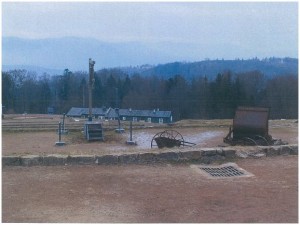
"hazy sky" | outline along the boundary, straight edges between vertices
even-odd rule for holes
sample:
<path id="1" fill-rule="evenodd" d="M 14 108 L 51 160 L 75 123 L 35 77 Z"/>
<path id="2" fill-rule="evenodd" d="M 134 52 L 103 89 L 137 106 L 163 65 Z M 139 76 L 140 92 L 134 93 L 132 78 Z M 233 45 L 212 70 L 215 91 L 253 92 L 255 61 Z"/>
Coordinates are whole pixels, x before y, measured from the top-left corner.
<path id="1" fill-rule="evenodd" d="M 164 41 L 176 43 L 188 43 L 197 45 L 208 46 L 207 57 L 213 56 L 213 51 L 218 51 L 219 46 L 223 46 L 222 50 L 230 52 L 233 48 L 242 49 L 236 57 L 248 57 L 247 51 L 258 52 L 258 57 L 271 56 L 288 57 L 298 57 L 298 2 L 265 2 L 251 2 L 247 3 L 239 2 L 217 2 L 213 3 L 197 2 L 177 2 L 173 3 L 145 2 L 122 3 L 118 2 L 91 2 L 87 3 L 73 2 L 39 2 L 18 2 L 14 3 L 4 2 L 2 6 L 2 36 L 12 36 L 26 38 L 46 38 L 72 36 L 93 38 L 103 41 L 115 42 L 132 41 L 149 42 L 154 43 Z M 212 49 L 214 45 L 217 49 Z"/>

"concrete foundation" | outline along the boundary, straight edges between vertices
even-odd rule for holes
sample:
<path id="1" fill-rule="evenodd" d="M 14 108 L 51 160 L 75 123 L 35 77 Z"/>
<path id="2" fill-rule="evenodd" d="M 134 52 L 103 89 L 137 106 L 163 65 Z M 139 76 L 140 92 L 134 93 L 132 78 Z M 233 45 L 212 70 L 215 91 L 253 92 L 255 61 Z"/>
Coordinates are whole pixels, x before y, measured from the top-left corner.
<path id="1" fill-rule="evenodd" d="M 55 145 L 58 146 L 64 146 L 65 144 L 65 142 L 59 141 L 60 142 L 56 142 Z"/>

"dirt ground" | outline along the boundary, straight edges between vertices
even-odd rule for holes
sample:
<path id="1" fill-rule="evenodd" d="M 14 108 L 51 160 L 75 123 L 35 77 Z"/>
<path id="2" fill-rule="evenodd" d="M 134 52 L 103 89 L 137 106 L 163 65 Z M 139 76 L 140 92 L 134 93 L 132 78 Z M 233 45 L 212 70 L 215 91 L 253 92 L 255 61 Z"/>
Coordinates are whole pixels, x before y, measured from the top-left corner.
<path id="1" fill-rule="evenodd" d="M 255 159 L 236 159 L 237 165 L 254 175 L 253 177 L 210 179 L 203 175 L 190 164 L 164 164 L 105 166 L 61 166 L 27 167 L 2 167 L 2 222 L 22 222 L 26 223 L 37 222 L 43 223 L 48 222 L 97 223 L 112 222 L 161 223 L 186 223 L 190 222 L 199 223 L 229 222 L 250 223 L 256 222 L 265 223 L 298 223 L 298 156 L 278 156 Z M 180 121 L 172 127 L 151 127 L 133 130 L 133 140 L 137 142 L 137 146 L 129 146 L 124 144 L 129 138 L 128 130 L 123 134 L 117 134 L 113 131 L 104 132 L 106 142 L 87 142 L 80 131 L 70 131 L 68 135 L 62 136 L 62 140 L 67 144 L 63 147 L 54 146 L 59 137 L 54 130 L 50 131 L 22 132 L 10 131 L 9 127 L 2 131 L 2 155 L 49 154 L 112 154 L 127 153 L 151 150 L 151 141 L 154 135 L 167 129 L 174 129 L 181 133 L 185 141 L 196 143 L 195 148 L 224 145 L 223 140 L 228 131 L 230 120 L 200 121 L 192 120 L 188 121 Z M 292 120 L 269 121 L 269 133 L 275 138 L 279 138 L 291 144 L 298 144 L 298 123 Z M 29 117 L 13 116 L 2 121 L 5 125 L 23 123 L 53 123 L 52 118 L 35 116 Z M 55 117 L 56 123 L 61 118 Z"/>
<path id="2" fill-rule="evenodd" d="M 7 133 L 3 133 L 2 138 L 2 155 L 23 154 L 54 154 L 58 153 L 65 154 L 100 154 L 123 153 L 127 153 L 141 151 L 145 151 L 151 149 L 151 142 L 154 135 L 158 132 L 164 131 L 164 127 L 163 129 L 139 129 L 133 132 L 133 141 L 137 142 L 137 146 L 126 145 L 126 141 L 129 140 L 129 132 L 118 134 L 113 131 L 108 131 L 104 133 L 106 141 L 105 142 L 95 141 L 88 142 L 84 137 L 84 135 L 80 132 L 70 132 L 68 135 L 62 136 L 62 140 L 67 144 L 61 148 L 54 145 L 58 140 L 58 135 L 54 132 L 27 132 Z M 228 130 L 224 129 L 215 129 L 213 130 L 205 128 L 182 128 L 177 129 L 184 137 L 185 141 L 196 143 L 198 147 L 213 147 L 222 144 L 222 140 Z"/>
<path id="3" fill-rule="evenodd" d="M 63 135 L 62 140 L 67 144 L 61 148 L 54 145 L 58 140 L 58 136 L 55 131 L 19 132 L 2 132 L 2 155 L 12 155 L 16 154 L 20 155 L 29 154 L 89 154 L 96 155 L 117 153 L 128 153 L 151 150 L 151 142 L 154 135 L 167 129 L 173 129 L 179 132 L 183 137 L 184 141 L 191 142 L 196 144 L 195 148 L 208 147 L 224 146 L 223 139 L 228 133 L 228 126 L 206 125 L 204 127 L 202 123 L 207 123 L 211 121 L 205 121 L 203 122 L 199 120 L 198 122 L 199 127 L 190 126 L 196 123 L 193 121 L 178 122 L 178 124 L 184 123 L 187 127 L 164 127 L 146 128 L 133 130 L 133 141 L 137 142 L 137 146 L 129 146 L 125 144 L 130 136 L 128 129 L 122 134 L 118 134 L 113 131 L 105 131 L 104 134 L 105 142 L 88 142 L 84 137 L 83 133 L 79 131 L 70 131 L 68 135 Z M 291 120 L 279 121 L 270 121 L 269 132 L 273 138 L 280 139 L 289 143 L 290 144 L 298 144 L 298 124 Z M 222 124 L 222 121 L 214 123 Z"/>
<path id="4" fill-rule="evenodd" d="M 298 223 L 298 156 L 278 156 L 258 159 L 240 159 L 235 162 L 238 166 L 254 175 L 253 177 L 242 177 L 215 179 L 210 179 L 203 175 L 189 164 L 165 164 L 110 166 L 81 166 L 25 167 L 4 167 L 2 171 L 2 222 L 19 222 L 28 223 L 35 222 L 44 223 L 63 222 L 81 223 L 121 222 L 152 223 L 190 223 L 215 223 Z"/>

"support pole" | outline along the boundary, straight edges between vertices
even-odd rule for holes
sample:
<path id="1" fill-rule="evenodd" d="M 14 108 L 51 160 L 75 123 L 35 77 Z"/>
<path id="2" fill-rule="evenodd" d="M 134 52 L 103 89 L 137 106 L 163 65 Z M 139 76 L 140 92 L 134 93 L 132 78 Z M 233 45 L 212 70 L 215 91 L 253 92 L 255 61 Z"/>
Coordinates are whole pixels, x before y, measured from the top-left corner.
<path id="1" fill-rule="evenodd" d="M 120 121 L 119 108 L 116 108 L 115 110 L 117 114 L 118 120 L 118 130 L 120 131 L 121 126 Z"/>
<path id="2" fill-rule="evenodd" d="M 130 141 L 132 141 L 132 121 L 130 121 Z"/>
<path id="3" fill-rule="evenodd" d="M 120 116 L 119 111 L 118 96 L 118 88 L 115 88 L 116 92 L 116 106 L 115 110 L 117 115 L 118 125 L 118 127 L 115 131 L 118 133 L 124 133 L 125 130 L 122 128 L 121 129 Z"/>
<path id="4" fill-rule="evenodd" d="M 89 62 L 89 83 L 88 87 L 89 97 L 89 114 L 88 121 L 92 121 L 92 92 L 94 81 L 95 81 L 94 76 L 94 67 L 95 61 L 93 61 L 90 57 Z"/>
<path id="5" fill-rule="evenodd" d="M 126 144 L 129 145 L 137 145 L 137 143 L 136 142 L 132 140 L 132 121 L 130 121 L 130 140 L 126 141 Z"/>
<path id="6" fill-rule="evenodd" d="M 88 121 L 92 121 L 92 89 L 90 85 L 89 86 L 89 114 Z"/>
<path id="7" fill-rule="evenodd" d="M 118 102 L 118 88 L 116 88 L 116 110 L 118 118 L 118 126 L 119 132 L 121 127 L 120 122 L 119 107 Z"/>
<path id="8" fill-rule="evenodd" d="M 62 126 L 61 122 L 59 122 L 58 133 L 59 137 L 59 141 L 55 143 L 57 144 L 54 145 L 58 146 L 62 146 L 65 145 L 65 142 L 62 142 L 61 139 L 61 134 Z"/>
<path id="9" fill-rule="evenodd" d="M 59 135 L 59 142 L 61 142 L 61 122 L 59 122 L 59 133 L 58 131 Z"/>
<path id="10" fill-rule="evenodd" d="M 64 112 L 63 117 L 62 124 L 60 128 L 58 129 L 60 129 L 60 133 L 61 135 L 65 135 L 68 134 L 68 130 L 65 129 L 65 115 L 66 115 Z"/>
<path id="11" fill-rule="evenodd" d="M 65 130 L 65 112 L 63 115 L 63 120 L 62 127 L 63 133 Z"/>

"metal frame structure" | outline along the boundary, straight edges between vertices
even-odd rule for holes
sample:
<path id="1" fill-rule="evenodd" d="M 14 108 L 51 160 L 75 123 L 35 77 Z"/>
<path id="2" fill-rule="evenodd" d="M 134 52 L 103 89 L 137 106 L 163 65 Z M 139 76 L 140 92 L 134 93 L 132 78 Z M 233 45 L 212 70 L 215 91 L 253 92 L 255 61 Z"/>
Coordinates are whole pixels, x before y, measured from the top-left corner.
<path id="1" fill-rule="evenodd" d="M 269 108 L 253 107 L 238 107 L 236 111 L 235 116 L 233 120 L 233 127 L 230 127 L 229 132 L 223 141 L 231 145 L 257 145 L 268 146 L 273 144 L 272 136 L 268 134 Z"/>
<path id="2" fill-rule="evenodd" d="M 188 142 L 183 139 L 183 137 L 178 131 L 174 130 L 165 130 L 165 131 L 157 133 L 152 139 L 151 142 L 151 148 L 155 147 L 162 148 L 166 147 L 169 148 L 184 146 L 192 147 L 193 146 L 197 144 L 189 142 Z"/>

